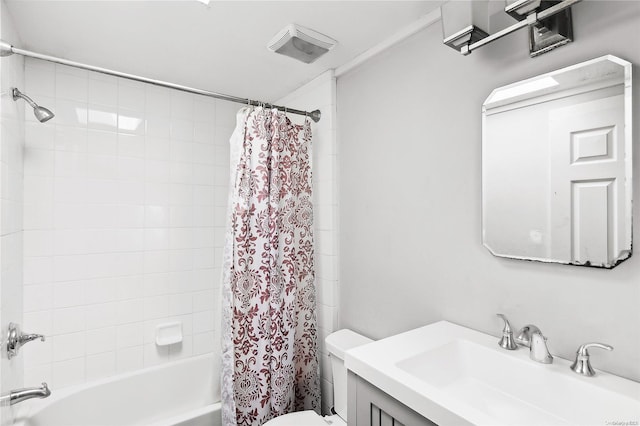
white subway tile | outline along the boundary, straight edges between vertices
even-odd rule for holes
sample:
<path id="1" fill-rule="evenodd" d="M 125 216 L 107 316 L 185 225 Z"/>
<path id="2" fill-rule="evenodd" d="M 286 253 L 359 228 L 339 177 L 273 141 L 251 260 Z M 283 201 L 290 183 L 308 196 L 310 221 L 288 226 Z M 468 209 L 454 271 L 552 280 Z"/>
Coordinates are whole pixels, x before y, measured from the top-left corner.
<path id="1" fill-rule="evenodd" d="M 122 180 L 133 181 L 139 181 L 141 182 L 145 180 L 145 163 L 144 159 L 140 158 L 126 157 L 119 157 L 117 163 L 118 178 Z"/>
<path id="2" fill-rule="evenodd" d="M 161 183 L 148 183 L 144 186 L 145 196 L 144 200 L 147 205 L 168 205 L 170 201 L 170 194 L 169 192 L 170 188 L 169 184 Z"/>
<path id="3" fill-rule="evenodd" d="M 157 346 L 155 343 L 149 343 L 144 345 L 144 366 L 148 367 L 161 364 L 169 360 L 169 347 L 164 346 L 162 347 Z"/>
<path id="4" fill-rule="evenodd" d="M 197 163 L 212 165 L 214 164 L 215 147 L 211 144 L 201 143 L 193 143 L 193 161 Z M 228 178 L 228 167 L 224 168 L 225 172 Z"/>
<path id="5" fill-rule="evenodd" d="M 169 247 L 169 233 L 168 229 L 164 228 L 149 228 L 145 230 L 145 250 L 167 250 Z"/>
<path id="6" fill-rule="evenodd" d="M 192 206 L 184 206 L 180 205 L 178 206 L 171 206 L 169 210 L 169 226 L 174 227 L 185 227 L 192 226 L 194 222 L 194 212 Z"/>
<path id="7" fill-rule="evenodd" d="M 84 304 L 84 281 L 74 281 L 72 282 L 67 282 L 57 283 L 53 285 L 53 308 L 61 308 L 79 306 Z"/>
<path id="8" fill-rule="evenodd" d="M 118 111 L 118 132 L 139 135 L 145 135 L 146 129 L 146 122 L 143 111 L 119 108 Z"/>
<path id="9" fill-rule="evenodd" d="M 193 334 L 193 355 L 199 355 L 209 353 L 214 351 L 215 345 L 215 340 L 213 332 L 204 332 L 206 333 Z"/>
<path id="10" fill-rule="evenodd" d="M 169 270 L 169 251 L 163 250 L 157 251 L 148 251 L 144 252 L 144 274 L 154 274 L 168 272 Z"/>
<path id="11" fill-rule="evenodd" d="M 142 322 L 137 322 L 135 323 L 124 324 L 117 327 L 117 348 L 119 349 L 127 347 L 138 346 L 143 344 L 143 334 L 144 328 Z"/>
<path id="12" fill-rule="evenodd" d="M 194 187 L 190 185 L 174 183 L 169 185 L 170 205 L 181 205 L 188 206 L 194 204 Z"/>
<path id="13" fill-rule="evenodd" d="M 33 123 L 25 123 L 25 149 L 33 149 L 50 150 L 54 148 L 55 134 L 56 127 L 44 126 L 38 122 Z"/>
<path id="14" fill-rule="evenodd" d="M 144 305 L 143 309 L 144 313 L 144 320 L 154 319 L 156 318 L 165 317 L 168 315 L 169 299 L 167 295 L 161 295 L 159 296 L 148 297 L 144 299 Z"/>
<path id="15" fill-rule="evenodd" d="M 63 72 L 56 72 L 55 80 L 56 84 L 56 95 L 57 99 L 65 99 L 83 102 L 86 103 L 88 95 L 88 80 L 85 76 L 81 77 L 76 75 L 70 74 Z"/>
<path id="16" fill-rule="evenodd" d="M 121 349 L 116 352 L 116 368 L 118 373 L 121 373 L 142 368 L 143 366 L 143 346 L 135 346 L 137 347 L 132 347 Z"/>
<path id="17" fill-rule="evenodd" d="M 24 232 L 23 236 L 24 246 L 24 256 L 28 257 L 49 256 L 53 254 L 53 231 L 47 230 L 29 230 Z"/>
<path id="18" fill-rule="evenodd" d="M 115 375 L 116 371 L 116 355 L 114 351 L 91 355 L 86 356 L 86 380 L 89 381 L 101 379 Z"/>
<path id="19" fill-rule="evenodd" d="M 116 327 L 105 327 L 103 328 L 93 329 L 87 330 L 85 334 L 86 354 L 91 355 L 115 350 L 116 344 Z"/>
<path id="20" fill-rule="evenodd" d="M 213 98 L 198 97 L 194 97 L 194 110 L 193 119 L 197 121 L 208 122 L 212 123 L 215 120 L 216 102 Z"/>
<path id="21" fill-rule="evenodd" d="M 164 295 L 169 293 L 171 275 L 166 273 L 160 273 L 156 274 L 145 274 L 143 279 L 144 297 Z"/>
<path id="22" fill-rule="evenodd" d="M 110 179 L 116 179 L 118 176 L 118 165 L 117 158 L 113 156 L 101 155 L 87 154 L 87 177 L 91 178 Z"/>
<path id="23" fill-rule="evenodd" d="M 141 182 L 134 182 L 128 181 L 126 182 L 120 182 L 118 191 L 120 195 L 119 200 L 120 204 L 137 205 L 145 205 L 145 185 Z"/>
<path id="24" fill-rule="evenodd" d="M 170 138 L 170 120 L 165 117 L 152 115 L 148 115 L 146 122 L 146 134 L 149 136 L 163 138 Z"/>
<path id="25" fill-rule="evenodd" d="M 111 302 L 116 300 L 116 285 L 113 278 L 104 278 L 100 279 L 96 279 L 85 281 L 85 304 L 97 304 Z"/>
<path id="26" fill-rule="evenodd" d="M 84 333 L 73 333 L 69 334 L 64 334 L 53 336 L 51 339 L 53 346 L 53 358 L 54 362 L 66 360 L 81 357 L 85 355 L 85 337 Z"/>
<path id="27" fill-rule="evenodd" d="M 169 322 L 167 318 L 155 318 L 157 319 L 146 320 L 143 325 L 144 329 L 143 331 L 144 335 L 144 341 L 145 345 L 151 343 L 155 344 L 157 332 L 157 326 Z"/>
<path id="28" fill-rule="evenodd" d="M 160 160 L 167 161 L 171 159 L 170 154 L 170 148 L 171 140 L 167 138 L 163 138 L 147 134 L 145 140 L 145 158 L 149 160 Z"/>
<path id="29" fill-rule="evenodd" d="M 55 71 L 38 66 L 34 66 L 30 61 L 25 63 L 25 81 L 27 84 L 25 88 L 26 92 L 35 97 L 40 95 L 54 98 L 56 85 L 55 82 Z"/>
<path id="30" fill-rule="evenodd" d="M 144 86 L 137 84 L 133 84 L 130 82 L 120 79 L 118 83 L 118 104 L 120 108 L 130 109 L 131 110 L 144 111 L 145 107 L 145 93 Z"/>
<path id="31" fill-rule="evenodd" d="M 204 291 L 196 292 L 192 294 L 193 300 L 193 311 L 196 312 L 207 310 L 212 310 L 215 308 L 216 298 L 214 290 L 206 290 Z"/>
<path id="32" fill-rule="evenodd" d="M 169 356 L 171 360 L 181 359 L 189 357 L 193 355 L 193 338 L 189 335 L 184 335 L 182 342 L 169 346 Z"/>
<path id="33" fill-rule="evenodd" d="M 180 250 L 173 250 L 169 251 L 169 271 L 178 271 L 191 270 L 193 267 L 193 250 L 189 249 L 184 249 Z"/>
<path id="34" fill-rule="evenodd" d="M 168 161 L 158 160 L 152 160 L 146 159 L 144 165 L 144 175 L 145 181 L 149 182 L 160 183 L 168 183 L 170 180 L 170 164 Z"/>
<path id="35" fill-rule="evenodd" d="M 117 300 L 121 300 L 141 298 L 144 296 L 143 275 L 133 275 L 129 276 L 119 277 L 113 278 L 116 286 L 116 294 Z"/>
<path id="36" fill-rule="evenodd" d="M 205 311 L 197 312 L 193 314 L 193 333 L 196 334 L 214 330 L 214 310 L 207 310 Z"/>
<path id="37" fill-rule="evenodd" d="M 186 93 L 180 91 L 174 90 L 170 90 L 171 116 L 173 118 L 178 118 L 191 119 L 193 116 L 193 111 L 194 105 L 193 101 L 194 97 Z"/>
<path id="38" fill-rule="evenodd" d="M 44 382 L 48 383 L 49 387 L 56 387 L 57 385 L 53 380 L 53 363 L 48 363 L 37 366 L 25 366 L 24 371 L 24 382 L 26 386 L 38 386 L 38 384 Z"/>
<path id="39" fill-rule="evenodd" d="M 120 133 L 118 136 L 118 155 L 122 157 L 132 157 L 145 158 L 145 137 L 140 135 L 134 134 L 130 134 Z"/>
<path id="40" fill-rule="evenodd" d="M 85 313 L 86 329 L 89 330 L 112 326 L 118 322 L 117 309 L 117 305 L 115 302 L 109 303 L 94 305 L 84 305 Z"/>
<path id="41" fill-rule="evenodd" d="M 110 131 L 89 129 L 87 135 L 88 138 L 87 143 L 87 152 L 94 154 L 113 156 L 117 155 L 118 140 L 117 135 L 114 131 Z"/>
<path id="42" fill-rule="evenodd" d="M 172 144 L 176 143 L 179 144 L 182 142 L 189 142 L 193 140 L 194 132 L 194 123 L 187 119 L 176 118 L 172 118 L 170 124 L 170 135 L 172 139 Z M 175 160 L 181 161 L 179 158 Z"/>
<path id="43" fill-rule="evenodd" d="M 23 291 L 23 306 L 24 312 L 40 311 L 50 309 L 53 307 L 52 298 L 53 300 L 53 286 L 50 284 L 39 284 L 37 285 L 32 285 L 24 286 Z"/>
<path id="44" fill-rule="evenodd" d="M 174 294 L 169 296 L 168 313 L 169 316 L 184 315 L 189 314 L 193 312 L 193 297 L 191 293 L 185 293 L 181 294 Z"/>
<path id="45" fill-rule="evenodd" d="M 53 334 L 56 335 L 78 332 L 84 330 L 86 322 L 85 317 L 85 309 L 82 305 L 78 307 L 60 308 L 53 310 Z"/>
<path id="46" fill-rule="evenodd" d="M 46 311 L 29 312 L 25 312 L 23 318 L 23 328 L 29 332 L 32 333 L 42 334 L 48 337 L 52 335 L 53 326 L 52 328 L 52 310 L 44 310 Z"/>
<path id="47" fill-rule="evenodd" d="M 54 152 L 49 150 L 37 149 L 30 149 L 26 148 L 24 152 L 23 163 L 23 168 L 25 176 L 46 176 L 48 177 L 53 176 L 54 170 Z"/>
<path id="48" fill-rule="evenodd" d="M 169 210 L 168 206 L 164 205 L 147 205 L 145 208 L 145 227 L 150 228 L 154 228 L 167 227 L 169 224 Z"/>
<path id="49" fill-rule="evenodd" d="M 116 302 L 116 322 L 119 324 L 123 324 L 135 322 L 139 322 L 143 320 L 143 308 L 145 300 L 141 299 L 131 299 L 127 300 Z"/>
<path id="50" fill-rule="evenodd" d="M 116 81 L 107 81 L 90 78 L 88 82 L 88 102 L 91 104 L 107 105 L 108 106 L 116 107 L 118 103 L 118 94 Z"/>
<path id="51" fill-rule="evenodd" d="M 215 134 L 214 125 L 210 122 L 194 122 L 194 141 L 198 143 L 207 144 L 213 145 L 215 140 Z M 228 143 L 228 136 L 227 141 Z"/>
<path id="52" fill-rule="evenodd" d="M 122 205 L 118 206 L 117 222 L 116 223 L 119 228 L 144 228 L 145 209 L 143 203 L 139 205 Z"/>
<path id="53" fill-rule="evenodd" d="M 56 125 L 78 126 L 82 127 L 87 126 L 88 118 L 88 107 L 86 102 L 56 99 L 55 103 Z"/>
<path id="54" fill-rule="evenodd" d="M 88 134 L 86 128 L 82 127 L 62 126 L 60 125 L 55 127 L 55 150 L 60 151 L 67 151 L 81 153 L 86 153 L 88 144 Z"/>
<path id="55" fill-rule="evenodd" d="M 215 200 L 214 196 L 215 192 L 215 187 L 210 185 L 194 185 L 193 190 L 194 198 L 193 203 L 196 205 L 215 205 Z"/>
<path id="56" fill-rule="evenodd" d="M 76 204 L 87 196 L 87 183 L 86 178 L 76 177 L 56 177 L 54 180 L 54 185 L 55 203 L 62 204 Z"/>
<path id="57" fill-rule="evenodd" d="M 59 388 L 79 384 L 85 382 L 85 357 L 73 359 L 53 363 L 53 382 L 52 387 L 57 387 Z"/>
<path id="58" fill-rule="evenodd" d="M 155 87 L 151 85 L 146 85 L 145 89 L 146 99 L 146 114 L 161 117 L 170 117 L 170 97 L 169 92 L 165 89 Z"/>
<path id="59" fill-rule="evenodd" d="M 30 366 L 35 366 L 53 363 L 53 352 L 52 339 L 46 339 L 44 342 L 38 341 L 34 344 L 25 346 L 20 349 L 20 354 L 24 359 L 24 364 Z"/>

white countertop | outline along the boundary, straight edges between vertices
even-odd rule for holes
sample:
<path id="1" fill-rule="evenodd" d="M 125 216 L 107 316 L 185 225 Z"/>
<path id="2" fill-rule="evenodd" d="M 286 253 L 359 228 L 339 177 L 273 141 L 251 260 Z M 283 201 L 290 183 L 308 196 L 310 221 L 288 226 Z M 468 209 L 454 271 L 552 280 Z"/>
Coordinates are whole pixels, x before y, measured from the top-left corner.
<path id="1" fill-rule="evenodd" d="M 352 349 L 345 353 L 345 364 L 348 369 L 425 417 L 439 424 L 515 425 L 590 424 L 605 426 L 640 421 L 640 383 L 599 371 L 595 377 L 583 377 L 571 371 L 569 361 L 555 356 L 553 364 L 542 364 L 529 359 L 529 349 L 522 347 L 514 351 L 507 351 L 498 346 L 498 338 L 445 321 L 435 323 Z"/>

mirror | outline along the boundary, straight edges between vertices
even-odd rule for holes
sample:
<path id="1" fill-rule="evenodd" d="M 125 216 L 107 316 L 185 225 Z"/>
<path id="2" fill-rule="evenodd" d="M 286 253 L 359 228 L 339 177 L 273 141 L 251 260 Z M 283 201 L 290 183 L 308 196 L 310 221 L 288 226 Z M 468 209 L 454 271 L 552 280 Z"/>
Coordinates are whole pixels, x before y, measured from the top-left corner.
<path id="1" fill-rule="evenodd" d="M 612 268 L 632 255 L 632 148 L 631 125 L 631 63 L 609 55 L 533 78 L 495 89 L 483 104 L 482 179 L 483 243 L 495 256 L 607 268 Z"/>

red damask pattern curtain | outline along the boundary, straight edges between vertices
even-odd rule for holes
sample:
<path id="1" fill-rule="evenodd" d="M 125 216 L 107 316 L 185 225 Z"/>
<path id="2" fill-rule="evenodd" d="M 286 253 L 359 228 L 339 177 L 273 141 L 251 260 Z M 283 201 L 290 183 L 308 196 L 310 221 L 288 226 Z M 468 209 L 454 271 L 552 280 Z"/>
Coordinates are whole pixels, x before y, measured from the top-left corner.
<path id="1" fill-rule="evenodd" d="M 231 171 L 228 222 L 223 265 L 222 394 L 224 425 L 257 426 L 281 414 L 306 409 L 320 410 L 320 392 L 317 347 L 316 293 L 315 287 L 311 163 L 311 128 L 308 120 L 302 125 L 294 125 L 281 111 L 245 108 L 238 113 L 238 123 L 231 140 Z"/>

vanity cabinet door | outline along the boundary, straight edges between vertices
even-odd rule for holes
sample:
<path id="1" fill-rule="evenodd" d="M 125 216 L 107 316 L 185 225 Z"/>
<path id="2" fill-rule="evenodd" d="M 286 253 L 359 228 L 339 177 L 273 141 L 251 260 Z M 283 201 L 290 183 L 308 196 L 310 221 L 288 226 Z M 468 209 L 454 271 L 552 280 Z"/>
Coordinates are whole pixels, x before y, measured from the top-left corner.
<path id="1" fill-rule="evenodd" d="M 349 372 L 348 385 L 348 424 L 359 426 L 436 426 L 437 425 L 398 401 L 353 373 Z"/>

